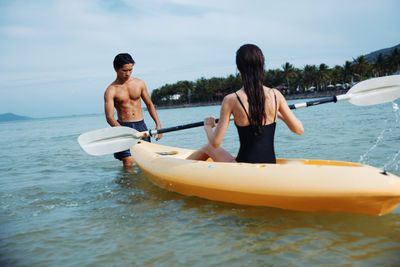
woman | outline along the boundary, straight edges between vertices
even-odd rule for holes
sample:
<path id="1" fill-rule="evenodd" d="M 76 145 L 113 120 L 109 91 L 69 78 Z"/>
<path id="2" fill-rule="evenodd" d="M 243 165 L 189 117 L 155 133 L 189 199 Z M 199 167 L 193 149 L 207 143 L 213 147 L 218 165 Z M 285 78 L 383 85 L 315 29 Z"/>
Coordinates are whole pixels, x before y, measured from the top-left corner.
<path id="1" fill-rule="evenodd" d="M 276 163 L 274 147 L 274 137 L 277 119 L 279 118 L 284 121 L 291 131 L 299 135 L 304 131 L 302 124 L 295 116 L 288 106 L 284 97 L 278 90 L 263 86 L 264 62 L 264 57 L 261 50 L 255 45 L 247 44 L 239 48 L 236 55 L 236 64 L 241 76 L 243 87 L 239 91 L 225 96 L 221 106 L 220 119 L 215 130 L 211 129 L 216 126 L 215 117 L 207 117 L 204 121 L 204 126 L 208 139 L 208 144 L 192 154 L 187 158 L 194 160 L 205 160 L 211 157 L 214 161 L 223 162 L 271 163 Z M 228 152 L 220 147 L 229 123 L 232 114 L 238 131 L 240 142 L 240 148 L 236 159 Z"/>

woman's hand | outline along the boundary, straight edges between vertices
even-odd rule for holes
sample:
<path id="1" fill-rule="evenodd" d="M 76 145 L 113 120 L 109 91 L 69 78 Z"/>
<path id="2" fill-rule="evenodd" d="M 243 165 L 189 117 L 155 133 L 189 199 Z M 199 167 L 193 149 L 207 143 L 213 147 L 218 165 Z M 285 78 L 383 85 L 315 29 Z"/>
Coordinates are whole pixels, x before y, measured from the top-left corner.
<path id="1" fill-rule="evenodd" d="M 216 126 L 215 117 L 206 117 L 204 120 L 204 127 L 209 127 L 214 128 Z"/>

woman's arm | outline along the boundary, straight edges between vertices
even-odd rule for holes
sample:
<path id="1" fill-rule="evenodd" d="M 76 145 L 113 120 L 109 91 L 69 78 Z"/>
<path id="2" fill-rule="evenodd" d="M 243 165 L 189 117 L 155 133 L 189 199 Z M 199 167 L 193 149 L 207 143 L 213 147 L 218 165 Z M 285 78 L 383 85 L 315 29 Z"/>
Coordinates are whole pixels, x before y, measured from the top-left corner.
<path id="1" fill-rule="evenodd" d="M 301 122 L 294 114 L 290 109 L 283 95 L 277 90 L 275 90 L 278 100 L 278 118 L 285 122 L 285 123 L 291 131 L 299 135 L 303 134 L 304 130 L 303 126 Z"/>
<path id="2" fill-rule="evenodd" d="M 214 147 L 216 148 L 220 146 L 221 144 L 229 124 L 230 118 L 230 116 L 232 112 L 232 102 L 230 99 L 229 95 L 224 98 L 224 99 L 221 106 L 220 115 L 219 121 L 215 130 L 214 132 L 211 128 L 215 127 L 215 118 L 211 117 L 209 117 L 205 118 L 204 123 L 204 129 L 207 135 L 209 143 Z"/>

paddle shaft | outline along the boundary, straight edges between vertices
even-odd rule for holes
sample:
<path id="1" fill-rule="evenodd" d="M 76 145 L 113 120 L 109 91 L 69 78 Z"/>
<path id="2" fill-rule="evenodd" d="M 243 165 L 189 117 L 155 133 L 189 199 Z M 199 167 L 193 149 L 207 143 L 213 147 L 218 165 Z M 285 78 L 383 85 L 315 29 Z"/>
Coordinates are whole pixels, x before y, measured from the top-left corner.
<path id="1" fill-rule="evenodd" d="M 148 131 L 148 133 L 151 137 L 152 136 L 159 134 L 176 131 L 193 128 L 202 126 L 204 125 L 204 121 L 199 121 L 201 122 L 198 122 L 187 124 L 160 129 L 156 130 L 152 130 Z M 216 119 L 216 123 L 218 123 L 219 119 Z M 145 131 L 144 133 L 146 133 Z"/>
<path id="2" fill-rule="evenodd" d="M 323 98 L 311 101 L 300 103 L 289 105 L 289 108 L 292 109 L 296 109 L 301 108 L 318 105 L 332 102 L 336 103 L 338 101 L 346 100 L 350 99 L 351 95 L 349 94 L 344 94 L 346 95 L 341 95 Z"/>

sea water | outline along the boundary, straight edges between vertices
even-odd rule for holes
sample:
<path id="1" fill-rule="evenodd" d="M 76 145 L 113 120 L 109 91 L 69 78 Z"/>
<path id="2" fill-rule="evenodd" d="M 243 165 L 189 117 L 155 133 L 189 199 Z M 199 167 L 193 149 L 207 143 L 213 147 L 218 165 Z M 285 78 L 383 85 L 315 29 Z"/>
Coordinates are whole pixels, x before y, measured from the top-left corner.
<path id="1" fill-rule="evenodd" d="M 378 217 L 336 212 L 303 212 L 264 207 L 250 207 L 223 203 L 185 196 L 162 189 L 149 182 L 138 167 L 126 172 L 112 155 L 97 157 L 86 154 L 78 145 L 77 138 L 81 133 L 107 127 L 104 114 L 0 123 L 0 266 L 205 266 L 270 266 L 301 266 L 320 265 L 383 266 L 400 264 L 400 207 L 387 215 Z M 276 157 L 292 158 L 330 159 L 363 163 L 400 175 L 400 116 L 397 102 L 359 108 L 346 102 L 311 107 L 294 111 L 303 124 L 306 131 L 301 137 L 291 133 L 282 121 L 278 123 L 276 138 Z M 206 116 L 219 116 L 219 106 L 158 110 L 163 128 L 199 121 Z M 198 148 L 207 141 L 203 127 L 164 134 L 159 143 L 188 148 Z M 234 154 L 238 152 L 238 139 L 235 127 L 231 122 L 223 142 L 223 147 Z M 146 112 L 145 119 L 149 127 L 154 129 L 154 123 Z"/>

